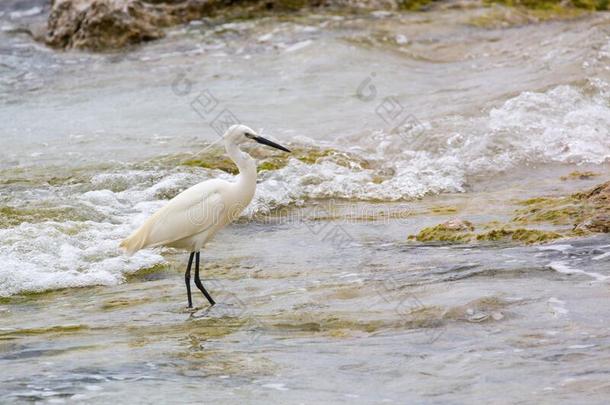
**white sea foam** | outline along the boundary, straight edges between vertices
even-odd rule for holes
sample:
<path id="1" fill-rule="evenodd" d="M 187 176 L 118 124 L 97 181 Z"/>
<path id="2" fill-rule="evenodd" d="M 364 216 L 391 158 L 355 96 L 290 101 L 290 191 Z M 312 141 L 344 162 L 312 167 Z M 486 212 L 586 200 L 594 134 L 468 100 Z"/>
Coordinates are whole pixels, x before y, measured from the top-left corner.
<path id="1" fill-rule="evenodd" d="M 607 103 L 597 97 L 585 95 L 583 91 L 571 86 L 559 86 L 543 93 L 526 92 L 508 101 L 500 108 L 491 110 L 489 126 L 495 134 L 503 134 L 515 153 L 513 161 L 517 163 L 521 160 L 529 160 L 536 163 L 553 162 L 584 163 L 602 163 L 610 159 L 610 108 Z"/>
<path id="2" fill-rule="evenodd" d="M 158 253 L 144 251 L 130 258 L 119 255 L 117 244 L 120 237 L 124 235 L 126 226 L 89 222 L 85 223 L 71 222 L 59 223 L 47 222 L 36 224 L 22 224 L 18 227 L 0 230 L 0 263 L 0 296 L 7 296 L 26 291 L 41 291 L 69 287 L 79 287 L 91 285 L 106 285 L 117 284 L 123 281 L 124 275 L 165 261 Z"/>
<path id="3" fill-rule="evenodd" d="M 551 262 L 548 266 L 552 269 L 560 273 L 565 274 L 570 274 L 568 275 L 577 274 L 584 275 L 592 278 L 598 281 L 606 281 L 610 277 L 596 272 L 590 272 L 579 269 L 574 268 L 565 263 L 560 261 L 555 262 Z"/>
<path id="4" fill-rule="evenodd" d="M 573 248 L 573 246 L 568 244 L 557 244 L 553 245 L 549 245 L 541 246 L 537 247 L 538 250 L 545 251 L 553 251 L 566 252 L 571 249 Z"/>
<path id="5" fill-rule="evenodd" d="M 479 117 L 449 117 L 433 125 L 425 123 L 427 130 L 417 139 L 379 132 L 368 137 L 364 136 L 356 141 L 362 144 L 358 151 L 364 159 L 372 160 L 393 170 L 394 174 L 382 182 L 374 181 L 378 168 L 369 169 L 349 168 L 327 161 L 314 165 L 307 165 L 294 160 L 286 167 L 262 178 L 257 198 L 272 205 L 293 202 L 309 198 L 336 198 L 389 201 L 419 197 L 426 194 L 462 191 L 469 178 L 483 174 L 487 175 L 523 167 L 548 163 L 599 164 L 610 161 L 610 107 L 607 99 L 599 92 L 589 95 L 573 86 L 559 86 L 544 92 L 524 92 Z"/>

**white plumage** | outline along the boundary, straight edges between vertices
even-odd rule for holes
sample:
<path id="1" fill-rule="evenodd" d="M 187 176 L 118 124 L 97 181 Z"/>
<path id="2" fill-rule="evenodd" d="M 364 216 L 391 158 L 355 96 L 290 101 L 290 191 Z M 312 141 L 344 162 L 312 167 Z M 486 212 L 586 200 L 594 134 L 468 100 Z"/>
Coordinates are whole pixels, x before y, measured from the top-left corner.
<path id="1" fill-rule="evenodd" d="M 256 134 L 253 130 L 243 125 L 234 125 L 223 135 L 226 151 L 239 168 L 239 174 L 234 182 L 217 179 L 209 180 L 190 187 L 173 198 L 163 207 L 146 220 L 142 226 L 136 230 L 119 245 L 128 253 L 132 254 L 141 249 L 162 246 L 184 249 L 192 252 L 187 271 L 187 288 L 189 296 L 189 306 L 191 306 L 189 278 L 193 255 L 197 253 L 195 282 L 198 287 L 198 264 L 199 252 L 215 233 L 237 217 L 246 208 L 253 198 L 256 186 L 256 162 L 251 156 L 240 150 L 239 146 L 244 143 L 254 141 L 289 152 L 289 150 Z M 202 286 L 201 291 L 208 297 Z"/>
<path id="2" fill-rule="evenodd" d="M 172 199 L 162 208 L 146 220 L 144 224 L 120 244 L 128 253 L 132 254 L 141 249 L 161 246 L 165 246 L 194 251 L 200 251 L 205 244 L 216 232 L 230 221 L 228 214 L 232 211 L 226 207 L 244 207 L 248 205 L 252 198 L 253 193 L 239 193 L 241 183 L 239 177 L 236 183 L 215 179 L 200 183 L 187 189 Z"/>

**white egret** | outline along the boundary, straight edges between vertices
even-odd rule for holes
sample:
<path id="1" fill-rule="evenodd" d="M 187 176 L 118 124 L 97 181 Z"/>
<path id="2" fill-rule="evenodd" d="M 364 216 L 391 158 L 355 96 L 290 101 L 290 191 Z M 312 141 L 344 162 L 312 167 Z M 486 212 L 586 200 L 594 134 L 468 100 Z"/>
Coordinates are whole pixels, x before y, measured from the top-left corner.
<path id="1" fill-rule="evenodd" d="M 191 266 L 195 257 L 195 284 L 212 306 L 216 303 L 203 286 L 199 277 L 200 251 L 215 233 L 237 217 L 250 203 L 255 193 L 257 173 L 255 160 L 248 154 L 240 150 L 240 145 L 253 141 L 285 151 L 290 152 L 287 148 L 260 136 L 256 132 L 244 125 L 233 125 L 222 135 L 227 153 L 240 170 L 234 183 L 218 179 L 207 180 L 191 187 L 176 196 L 144 222 L 142 226 L 136 230 L 119 245 L 128 253 L 132 254 L 141 249 L 162 246 L 184 249 L 191 252 L 185 274 L 188 300 L 188 307 L 192 308 L 190 281 Z"/>

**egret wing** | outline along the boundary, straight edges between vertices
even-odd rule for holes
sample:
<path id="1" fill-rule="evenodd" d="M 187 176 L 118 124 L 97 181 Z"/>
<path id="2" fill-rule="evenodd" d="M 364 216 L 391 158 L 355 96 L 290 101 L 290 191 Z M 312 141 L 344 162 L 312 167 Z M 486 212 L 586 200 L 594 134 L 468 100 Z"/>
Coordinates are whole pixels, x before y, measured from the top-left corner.
<path id="1" fill-rule="evenodd" d="M 158 217 L 151 229 L 148 239 L 147 245 L 151 246 L 156 245 L 164 245 L 207 231 L 221 220 L 224 209 L 224 205 L 220 193 L 213 192 L 206 195 L 195 196 L 187 201 L 179 201 L 171 202 L 160 210 Z"/>
<path id="2" fill-rule="evenodd" d="M 154 214 L 121 245 L 128 251 L 133 252 L 143 248 L 170 244 L 174 242 L 209 230 L 221 220 L 225 209 L 222 197 L 217 188 L 205 183 L 189 188 L 168 202 L 169 203 Z"/>

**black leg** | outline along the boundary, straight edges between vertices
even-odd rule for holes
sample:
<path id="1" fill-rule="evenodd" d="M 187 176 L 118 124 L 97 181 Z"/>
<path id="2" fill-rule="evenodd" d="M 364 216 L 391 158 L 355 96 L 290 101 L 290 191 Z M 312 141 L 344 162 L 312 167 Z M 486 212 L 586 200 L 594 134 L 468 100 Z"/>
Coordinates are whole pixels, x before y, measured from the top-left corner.
<path id="1" fill-rule="evenodd" d="M 185 273 L 185 282 L 187 290 L 188 302 L 188 308 L 192 308 L 192 300 L 191 293 L 190 278 L 191 268 L 193 260 L 193 258 L 195 254 L 193 251 L 190 255 L 187 269 Z"/>
<path id="2" fill-rule="evenodd" d="M 195 278 L 194 280 L 197 287 L 203 294 L 207 299 L 209 302 L 211 306 L 215 305 L 215 302 L 208 292 L 206 290 L 202 284 L 199 275 L 199 274 L 200 252 L 196 252 L 195 255 Z"/>

